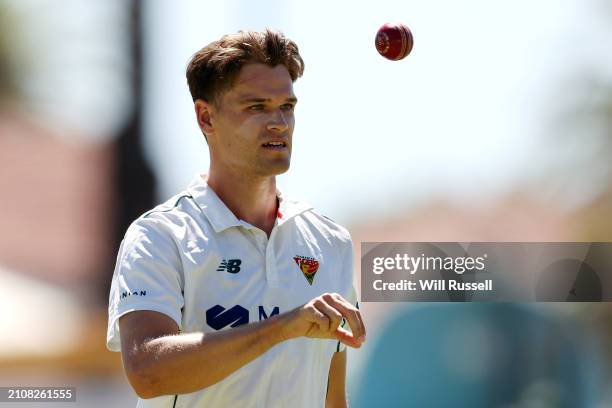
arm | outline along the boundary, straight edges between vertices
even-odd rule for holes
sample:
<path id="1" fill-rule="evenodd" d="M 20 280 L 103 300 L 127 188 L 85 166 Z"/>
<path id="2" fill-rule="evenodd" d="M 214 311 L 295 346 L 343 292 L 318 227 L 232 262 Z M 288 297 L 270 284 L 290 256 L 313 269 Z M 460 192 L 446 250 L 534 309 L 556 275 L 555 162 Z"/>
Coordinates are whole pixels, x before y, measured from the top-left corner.
<path id="1" fill-rule="evenodd" d="M 152 398 L 158 396 L 193 392 L 218 382 L 280 342 L 302 336 L 317 338 L 336 339 L 352 347 L 360 347 L 365 338 L 365 329 L 358 310 L 336 294 L 325 294 L 294 310 L 257 322 L 229 330 L 206 334 L 200 332 L 180 334 L 176 323 L 169 317 L 153 311 L 135 311 L 122 316 L 119 321 L 123 362 L 127 377 L 137 394 L 143 398 Z M 339 326 L 343 316 L 349 321 L 352 333 Z"/>
<path id="2" fill-rule="evenodd" d="M 282 332 L 279 325 L 281 318 L 275 316 L 269 319 L 230 330 L 203 335 L 201 332 L 180 334 L 176 323 L 166 315 L 151 311 L 136 311 L 122 316 L 119 321 L 121 336 L 122 357 L 125 370 L 130 383 L 138 395 L 143 398 L 152 398 L 160 395 L 189 393 L 216 383 L 263 353 L 282 340 Z"/>
<path id="3" fill-rule="evenodd" d="M 346 350 L 341 352 L 335 352 L 332 358 L 328 378 L 328 387 L 326 401 L 326 408 L 346 408 L 348 407 L 345 388 L 346 368 Z"/>

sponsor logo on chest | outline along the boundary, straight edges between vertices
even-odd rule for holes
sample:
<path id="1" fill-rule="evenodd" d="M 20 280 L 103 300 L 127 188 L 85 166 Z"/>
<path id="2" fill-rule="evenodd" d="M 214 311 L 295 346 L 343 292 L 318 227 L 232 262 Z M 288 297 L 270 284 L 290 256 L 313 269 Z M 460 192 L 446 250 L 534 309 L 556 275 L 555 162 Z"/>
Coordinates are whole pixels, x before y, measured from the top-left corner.
<path id="1" fill-rule="evenodd" d="M 250 311 L 241 305 L 235 305 L 227 309 L 218 304 L 206 310 L 206 321 L 207 325 L 215 330 L 220 330 L 228 326 L 234 328 L 249 323 L 250 319 Z M 266 312 L 265 306 L 259 305 L 258 310 L 259 320 L 265 320 L 275 315 L 279 314 L 280 310 L 279 306 L 275 306 Z"/>

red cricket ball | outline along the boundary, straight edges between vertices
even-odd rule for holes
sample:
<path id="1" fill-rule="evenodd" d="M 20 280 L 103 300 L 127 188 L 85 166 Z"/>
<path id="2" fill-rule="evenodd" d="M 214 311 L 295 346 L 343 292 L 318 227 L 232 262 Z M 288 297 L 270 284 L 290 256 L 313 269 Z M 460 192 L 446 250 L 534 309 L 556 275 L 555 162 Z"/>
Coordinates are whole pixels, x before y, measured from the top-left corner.
<path id="1" fill-rule="evenodd" d="M 409 28 L 405 25 L 401 23 L 385 23 L 378 31 L 375 40 L 375 46 L 380 55 L 390 60 L 400 60 L 407 56 L 411 52 L 413 45 L 413 37 Z"/>

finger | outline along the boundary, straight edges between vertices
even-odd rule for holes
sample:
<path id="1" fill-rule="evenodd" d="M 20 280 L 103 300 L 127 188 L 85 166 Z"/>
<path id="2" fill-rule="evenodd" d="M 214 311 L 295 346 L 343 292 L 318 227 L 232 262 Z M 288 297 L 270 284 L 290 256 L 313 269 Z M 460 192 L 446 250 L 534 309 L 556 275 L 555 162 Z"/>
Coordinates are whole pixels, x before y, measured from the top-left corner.
<path id="1" fill-rule="evenodd" d="M 330 296 L 328 301 L 330 305 L 340 312 L 346 319 L 351 329 L 355 338 L 361 339 L 361 341 L 365 341 L 365 327 L 360 313 L 358 309 L 357 309 L 339 295 L 334 296 Z"/>
<path id="2" fill-rule="evenodd" d="M 359 310 L 341 296 L 338 294 L 327 294 L 322 297 L 328 300 L 331 305 L 336 307 L 344 316 L 350 327 L 354 338 L 360 343 L 364 343 L 366 333 L 365 326 L 363 319 Z"/>
<path id="3" fill-rule="evenodd" d="M 362 341 L 354 337 L 352 333 L 347 330 L 340 327 L 336 330 L 335 334 L 335 338 L 341 342 L 346 345 L 354 348 L 358 348 L 362 346 Z"/>
<path id="4" fill-rule="evenodd" d="M 365 324 L 360 310 L 355 306 L 354 308 L 356 317 L 360 325 L 361 329 L 362 342 L 363 341 L 365 341 L 366 336 L 367 332 Z"/>
<path id="5" fill-rule="evenodd" d="M 340 325 L 342 321 L 342 314 L 337 310 L 324 301 L 322 300 L 317 300 L 314 304 L 318 311 L 324 314 L 329 320 L 329 325 L 327 329 L 328 333 L 333 333 L 337 330 Z"/>
<path id="6" fill-rule="evenodd" d="M 367 332 L 365 324 L 360 310 L 358 308 L 356 314 L 361 326 L 362 332 L 362 341 L 366 341 L 365 340 L 367 336 Z"/>

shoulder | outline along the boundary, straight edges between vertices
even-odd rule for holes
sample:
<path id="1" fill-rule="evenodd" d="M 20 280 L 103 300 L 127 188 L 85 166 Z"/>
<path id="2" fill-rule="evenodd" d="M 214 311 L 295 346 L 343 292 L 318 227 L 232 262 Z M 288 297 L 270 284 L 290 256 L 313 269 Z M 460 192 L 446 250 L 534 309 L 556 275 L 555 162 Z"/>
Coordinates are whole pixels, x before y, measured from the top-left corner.
<path id="1" fill-rule="evenodd" d="M 199 208 L 195 202 L 193 197 L 189 191 L 183 191 L 170 198 L 165 202 L 158 205 L 157 206 L 141 215 L 137 220 L 157 220 L 159 221 L 170 220 L 176 217 L 192 216 L 193 211 L 200 211 Z"/>
<path id="2" fill-rule="evenodd" d="M 320 213 L 316 210 L 311 208 L 301 214 L 313 227 L 327 238 L 332 241 L 349 245 L 352 245 L 351 235 L 347 228 L 346 228 L 327 216 Z"/>
<path id="3" fill-rule="evenodd" d="M 174 235 L 178 228 L 185 226 L 194 216 L 194 212 L 200 211 L 189 192 L 185 191 L 175 195 L 166 201 L 145 212 L 136 219 L 132 223 L 127 229 L 125 239 L 136 239 L 143 236 L 170 235 Z"/>

